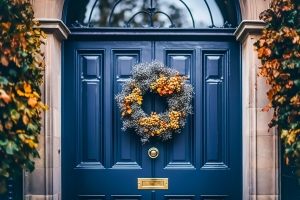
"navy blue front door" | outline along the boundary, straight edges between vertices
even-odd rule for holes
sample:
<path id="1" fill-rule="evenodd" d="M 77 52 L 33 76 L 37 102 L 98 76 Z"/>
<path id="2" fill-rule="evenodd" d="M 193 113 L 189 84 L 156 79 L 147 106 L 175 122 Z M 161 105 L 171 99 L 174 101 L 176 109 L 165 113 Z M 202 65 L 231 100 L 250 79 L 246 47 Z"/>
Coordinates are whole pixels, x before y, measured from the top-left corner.
<path id="1" fill-rule="evenodd" d="M 89 33 L 82 33 L 74 29 L 70 39 L 64 43 L 63 95 L 62 184 L 63 200 L 79 199 L 115 200 L 119 199 L 168 200 L 178 199 L 183 200 L 242 200 L 242 184 L 241 107 L 241 91 L 239 43 L 235 42 L 231 32 L 219 37 L 210 37 L 208 33 L 196 32 L 193 36 L 186 33 L 179 36 L 176 32 L 165 32 L 161 30 L 138 33 L 134 32 L 124 35 L 125 31 Z M 154 139 L 144 145 L 141 144 L 140 139 L 133 131 L 121 131 L 120 113 L 113 96 L 121 91 L 123 82 L 131 76 L 131 68 L 137 62 L 149 62 L 154 59 L 163 61 L 166 65 L 179 71 L 181 75 L 187 76 L 188 80 L 194 87 L 194 97 L 193 102 L 194 114 L 188 117 L 186 126 L 180 134 L 175 134 L 172 140 L 165 142 Z M 169 190 L 138 190 L 137 178 L 169 178 Z M 165 110 L 165 100 L 154 94 L 144 96 L 143 107 L 148 114 L 152 111 L 160 112 Z M 152 160 L 148 155 L 147 150 L 152 147 L 156 147 L 159 151 L 159 156 Z"/>

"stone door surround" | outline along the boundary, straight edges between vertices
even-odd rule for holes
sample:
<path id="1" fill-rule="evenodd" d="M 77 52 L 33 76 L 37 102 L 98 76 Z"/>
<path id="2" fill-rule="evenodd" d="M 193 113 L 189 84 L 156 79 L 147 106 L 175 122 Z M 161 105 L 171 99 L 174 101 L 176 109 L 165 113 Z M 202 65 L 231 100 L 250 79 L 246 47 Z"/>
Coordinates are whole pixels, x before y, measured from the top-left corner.
<path id="1" fill-rule="evenodd" d="M 274 129 L 268 130 L 267 125 L 273 114 L 261 112 L 261 110 L 267 103 L 266 93 L 268 86 L 264 83 L 264 79 L 257 77 L 257 67 L 260 66 L 260 60 L 257 59 L 257 54 L 253 50 L 253 44 L 259 37 L 260 31 L 263 27 L 263 22 L 258 20 L 259 13 L 268 7 L 270 0 L 239 0 L 243 21 L 237 29 L 235 33 L 237 40 L 241 41 L 242 49 L 242 87 L 243 99 L 242 98 L 243 113 L 243 200 L 274 200 L 279 198 L 278 153 L 278 138 Z M 24 173 L 24 197 L 28 200 L 44 200 L 61 199 L 61 172 L 60 151 L 63 151 L 60 146 L 61 136 L 61 88 L 62 46 L 62 40 L 66 39 L 70 32 L 61 20 L 64 2 L 64 0 L 31 0 L 35 10 L 35 16 L 41 21 L 41 27 L 48 35 L 46 44 L 43 48 L 46 58 L 46 66 L 44 82 L 42 88 L 42 92 L 45 103 L 50 106 L 50 110 L 44 113 L 43 124 L 44 124 L 40 140 L 40 144 L 38 148 L 42 159 L 36 159 L 36 169 L 32 174 Z"/>

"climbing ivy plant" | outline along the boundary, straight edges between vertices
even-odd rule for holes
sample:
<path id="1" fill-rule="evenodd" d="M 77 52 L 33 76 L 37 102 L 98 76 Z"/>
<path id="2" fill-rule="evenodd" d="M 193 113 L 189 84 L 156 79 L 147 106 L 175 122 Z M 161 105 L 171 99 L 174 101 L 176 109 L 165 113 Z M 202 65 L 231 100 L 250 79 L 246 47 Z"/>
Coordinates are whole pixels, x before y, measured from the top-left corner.
<path id="1" fill-rule="evenodd" d="M 273 117 L 269 125 L 270 128 L 276 126 L 280 135 L 282 143 L 284 147 L 284 157 L 286 164 L 295 167 L 296 169 L 295 173 L 300 177 L 300 37 L 300 0 L 272 0 L 270 4 L 270 8 L 264 11 L 260 15 L 260 19 L 265 22 L 265 26 L 262 32 L 262 36 L 254 45 L 255 49 L 258 53 L 258 58 L 261 59 L 262 64 L 259 68 L 259 75 L 265 77 L 266 77 L 266 83 L 270 85 L 271 89 L 266 93 L 269 100 L 269 104 L 262 111 L 267 111 L 272 108 L 274 112 Z"/>
<path id="2" fill-rule="evenodd" d="M 39 25 L 37 20 L 34 19 L 34 12 L 29 0 L 0 0 L 0 193 L 6 192 L 5 181 L 9 178 L 16 178 L 22 174 L 23 169 L 34 171 L 34 163 L 31 157 L 40 157 L 37 149 L 41 128 L 41 109 L 45 110 L 49 108 L 42 103 L 40 87 L 43 80 L 43 70 L 45 66 L 44 59 L 44 55 L 41 51 L 41 45 L 46 37 L 44 32 L 33 26 Z"/>

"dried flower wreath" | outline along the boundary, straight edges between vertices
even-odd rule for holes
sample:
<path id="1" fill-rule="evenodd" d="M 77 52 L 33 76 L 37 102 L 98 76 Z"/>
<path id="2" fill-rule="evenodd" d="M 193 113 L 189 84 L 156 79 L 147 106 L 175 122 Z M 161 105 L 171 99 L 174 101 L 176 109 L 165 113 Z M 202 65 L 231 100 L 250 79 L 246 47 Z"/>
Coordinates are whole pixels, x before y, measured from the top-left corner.
<path id="1" fill-rule="evenodd" d="M 161 61 L 154 61 L 150 63 L 140 63 L 133 67 L 132 78 L 125 82 L 123 86 L 122 92 L 116 95 L 117 102 L 122 114 L 123 125 L 122 130 L 130 128 L 134 129 L 139 136 L 140 134 L 142 143 L 148 142 L 151 136 L 156 136 L 164 140 L 172 139 L 172 131 L 179 133 L 186 123 L 185 116 L 188 114 L 192 114 L 192 108 L 191 104 L 193 89 L 192 85 L 184 83 L 186 76 L 179 76 L 179 72 L 173 69 L 166 67 Z M 157 93 L 161 96 L 165 97 L 169 108 L 165 112 L 157 114 L 156 112 L 152 112 L 150 116 L 143 111 L 142 107 L 143 95 L 150 89 L 151 92 Z"/>

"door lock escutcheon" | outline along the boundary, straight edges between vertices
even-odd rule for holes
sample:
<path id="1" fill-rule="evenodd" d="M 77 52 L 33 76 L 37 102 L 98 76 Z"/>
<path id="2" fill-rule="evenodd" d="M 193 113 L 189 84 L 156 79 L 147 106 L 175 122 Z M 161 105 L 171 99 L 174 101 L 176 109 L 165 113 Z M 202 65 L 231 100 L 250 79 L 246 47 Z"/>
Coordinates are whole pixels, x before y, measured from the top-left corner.
<path id="1" fill-rule="evenodd" d="M 152 147 L 148 150 L 148 154 L 150 158 L 157 158 L 159 154 L 159 150 L 157 148 L 153 147 Z"/>

